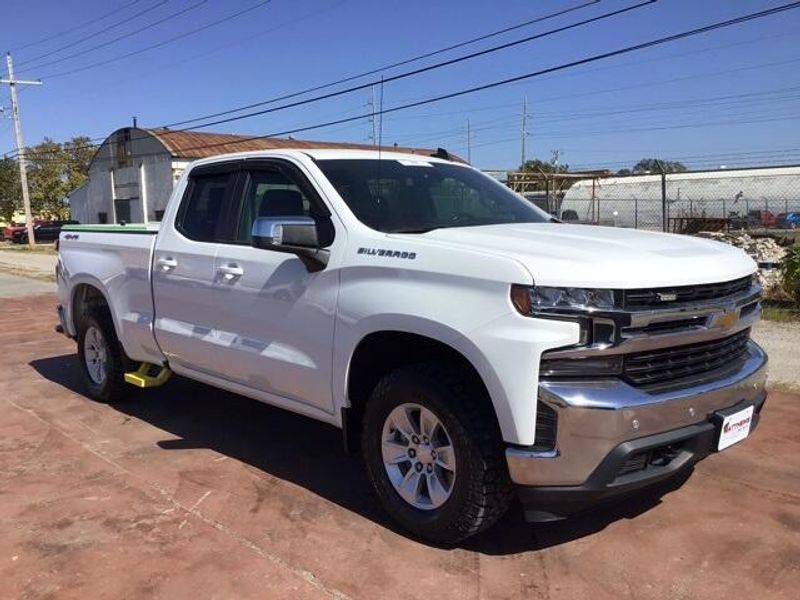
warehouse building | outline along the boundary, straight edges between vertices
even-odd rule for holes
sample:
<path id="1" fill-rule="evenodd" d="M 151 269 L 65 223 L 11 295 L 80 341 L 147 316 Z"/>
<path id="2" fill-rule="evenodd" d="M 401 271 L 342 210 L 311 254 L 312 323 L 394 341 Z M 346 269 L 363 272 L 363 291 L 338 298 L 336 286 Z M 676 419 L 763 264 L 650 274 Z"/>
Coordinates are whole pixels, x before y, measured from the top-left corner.
<path id="1" fill-rule="evenodd" d="M 317 148 L 342 148 L 375 150 L 375 146 L 348 143 L 307 141 L 278 138 L 253 139 L 249 136 L 127 127 L 113 132 L 99 147 L 90 164 L 88 182 L 71 192 L 68 197 L 72 218 L 84 223 L 148 222 L 160 220 L 173 189 L 188 164 L 197 159 L 227 153 L 261 150 Z M 436 150 L 396 147 L 392 150 L 431 156 Z"/>
<path id="2" fill-rule="evenodd" d="M 776 215 L 800 210 L 800 166 L 749 169 L 722 169 L 714 171 L 674 173 L 667 175 L 663 194 L 666 199 L 666 214 L 668 218 L 691 217 L 741 219 L 756 211 Z M 648 175 L 585 179 L 575 182 L 565 193 L 560 208 L 562 219 L 572 221 L 659 230 L 663 227 L 662 208 L 662 181 L 660 175 Z"/>

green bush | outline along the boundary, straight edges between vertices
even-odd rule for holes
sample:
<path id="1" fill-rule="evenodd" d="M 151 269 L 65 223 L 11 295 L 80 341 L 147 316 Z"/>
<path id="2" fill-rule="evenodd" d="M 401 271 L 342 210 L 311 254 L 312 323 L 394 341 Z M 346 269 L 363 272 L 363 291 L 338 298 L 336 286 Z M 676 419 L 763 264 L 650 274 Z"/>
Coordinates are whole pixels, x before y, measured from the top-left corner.
<path id="1" fill-rule="evenodd" d="M 787 253 L 781 265 L 781 273 L 783 281 L 783 288 L 792 298 L 794 302 L 800 304 L 800 246 L 795 246 Z"/>

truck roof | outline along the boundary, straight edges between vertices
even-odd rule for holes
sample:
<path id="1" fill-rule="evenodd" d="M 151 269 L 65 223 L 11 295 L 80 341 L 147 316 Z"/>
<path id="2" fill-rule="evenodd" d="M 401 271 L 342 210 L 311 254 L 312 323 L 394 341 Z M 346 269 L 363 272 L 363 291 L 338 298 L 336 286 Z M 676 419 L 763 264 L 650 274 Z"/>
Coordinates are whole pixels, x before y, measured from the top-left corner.
<path id="1" fill-rule="evenodd" d="M 309 156 L 316 160 L 400 160 L 448 164 L 465 164 L 459 157 L 453 156 L 451 161 L 437 157 L 405 152 L 351 149 L 330 149 L 286 148 L 288 149 L 261 150 L 219 155 L 198 160 L 193 164 L 204 164 L 239 158 L 276 157 L 283 157 L 292 156 L 300 158 Z"/>

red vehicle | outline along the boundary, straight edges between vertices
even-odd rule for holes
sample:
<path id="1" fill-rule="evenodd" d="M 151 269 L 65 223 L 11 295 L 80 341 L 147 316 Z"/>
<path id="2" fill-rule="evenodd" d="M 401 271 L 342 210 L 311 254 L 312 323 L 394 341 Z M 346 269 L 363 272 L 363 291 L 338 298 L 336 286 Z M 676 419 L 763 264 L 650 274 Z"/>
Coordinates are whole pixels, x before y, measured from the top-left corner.
<path id="1" fill-rule="evenodd" d="M 3 240 L 8 241 L 12 240 L 16 232 L 20 232 L 25 229 L 25 225 L 20 225 L 12 223 L 3 228 Z"/>
<path id="2" fill-rule="evenodd" d="M 3 235 L 2 239 L 5 241 L 13 241 L 15 237 L 17 237 L 25 231 L 25 224 L 12 223 L 3 228 Z M 39 219 L 34 219 L 34 225 L 46 225 L 50 223 L 50 221 Z"/>

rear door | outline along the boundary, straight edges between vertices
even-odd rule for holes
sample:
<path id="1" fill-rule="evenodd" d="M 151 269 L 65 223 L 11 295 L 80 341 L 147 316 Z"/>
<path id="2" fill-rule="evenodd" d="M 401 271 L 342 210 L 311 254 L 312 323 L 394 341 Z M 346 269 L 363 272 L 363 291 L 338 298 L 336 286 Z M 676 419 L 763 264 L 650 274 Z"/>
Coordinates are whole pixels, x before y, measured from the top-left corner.
<path id="1" fill-rule="evenodd" d="M 218 349 L 218 360 L 224 365 L 226 377 L 257 392 L 278 396 L 331 413 L 333 409 L 331 397 L 331 371 L 334 319 L 339 277 L 336 267 L 337 255 L 333 247 L 345 243 L 342 230 L 335 236 L 332 216 L 314 187 L 298 167 L 287 160 L 246 160 L 242 167 L 242 199 L 238 225 L 233 239 L 220 243 L 215 260 L 215 279 L 212 287 L 215 307 L 215 324 L 222 342 Z M 311 274 L 296 255 L 251 247 L 251 225 L 257 217 L 309 216 L 315 219 L 323 246 L 331 248 L 331 261 L 326 269 Z"/>
<path id="2" fill-rule="evenodd" d="M 214 261 L 220 240 L 229 239 L 235 223 L 235 212 L 238 207 L 240 160 L 193 169 L 175 218 L 163 223 L 159 233 L 153 259 L 153 294 L 155 310 L 155 337 L 161 349 L 177 372 L 185 369 L 216 375 L 220 341 L 214 330 L 216 314 L 221 308 L 214 290 L 215 268 Z"/>

